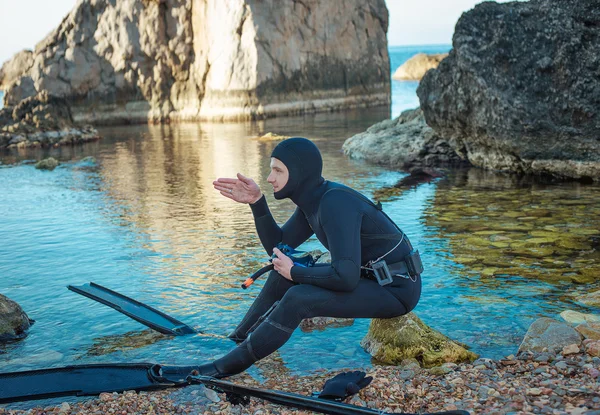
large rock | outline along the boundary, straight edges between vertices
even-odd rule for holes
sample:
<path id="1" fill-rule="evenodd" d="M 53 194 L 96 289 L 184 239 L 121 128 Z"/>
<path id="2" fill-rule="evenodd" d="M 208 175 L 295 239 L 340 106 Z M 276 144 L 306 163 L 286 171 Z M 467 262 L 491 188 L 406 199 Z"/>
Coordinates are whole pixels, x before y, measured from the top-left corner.
<path id="1" fill-rule="evenodd" d="M 365 131 L 347 139 L 343 145 L 343 152 L 351 158 L 359 159 L 407 170 L 414 167 L 459 165 L 469 163 L 459 157 L 446 140 L 437 134 L 427 125 L 420 109 L 404 111 L 398 118 L 391 120 L 386 120 L 372 126 Z"/>
<path id="2" fill-rule="evenodd" d="M 431 54 L 419 53 L 409 59 L 394 72 L 392 78 L 396 80 L 413 80 L 420 81 L 428 70 L 437 68 L 437 67 L 442 60 L 448 56 L 448 54 Z"/>
<path id="3" fill-rule="evenodd" d="M 18 304 L 0 293 L 0 341 L 15 340 L 26 336 L 26 330 L 30 328 L 31 322 L 27 315 Z"/>
<path id="4" fill-rule="evenodd" d="M 508 3 L 484 2 L 462 16 L 456 25 L 451 53 L 436 69 L 428 72 L 421 81 L 417 93 L 428 124 L 441 136 L 451 138 L 456 150 L 478 167 L 526 173 L 549 174 L 560 177 L 600 180 L 600 82 L 598 71 L 600 64 L 600 8 L 597 0 L 532 0 L 527 2 L 512 2 Z"/>
<path id="5" fill-rule="evenodd" d="M 33 52 L 29 50 L 23 50 L 15 55 L 12 59 L 4 63 L 0 69 L 0 90 L 5 90 L 8 86 L 14 82 L 30 69 L 33 64 Z"/>
<path id="6" fill-rule="evenodd" d="M 404 359 L 414 358 L 424 367 L 432 367 L 451 362 L 456 363 L 476 360 L 478 356 L 474 353 L 467 350 L 461 345 L 451 340 L 439 332 L 427 326 L 413 313 L 390 319 L 373 319 L 367 334 L 360 345 L 378 361 L 385 364 L 399 365 Z"/>
<path id="7" fill-rule="evenodd" d="M 518 350 L 520 352 L 530 351 L 535 352 L 542 352 L 545 348 L 550 352 L 555 353 L 559 351 L 564 347 L 573 344 L 580 345 L 582 340 L 580 335 L 574 328 L 567 324 L 553 319 L 544 317 L 537 320 L 530 326 Z"/>
<path id="8" fill-rule="evenodd" d="M 384 0 L 348 0 L 343 3 L 317 0 L 295 0 L 282 2 L 273 0 L 82 0 L 54 31 L 34 48 L 32 67 L 21 76 L 31 78 L 35 87 L 31 95 L 44 91 L 69 100 L 75 121 L 111 122 L 188 119 L 250 119 L 285 114 L 390 104 L 389 61 L 386 36 L 388 15 Z M 9 86 L 6 98 L 6 105 L 16 105 L 24 93 L 12 94 Z"/>

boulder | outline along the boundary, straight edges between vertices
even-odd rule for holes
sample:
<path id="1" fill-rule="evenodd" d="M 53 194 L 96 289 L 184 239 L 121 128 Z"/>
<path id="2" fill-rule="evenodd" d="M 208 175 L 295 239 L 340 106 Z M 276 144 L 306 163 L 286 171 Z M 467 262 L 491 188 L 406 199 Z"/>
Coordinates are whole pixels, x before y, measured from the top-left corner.
<path id="1" fill-rule="evenodd" d="M 0 69 L 0 90 L 4 90 L 11 84 L 18 79 L 32 67 L 33 63 L 33 52 L 29 50 L 24 50 L 19 52 L 10 60 L 4 63 Z"/>
<path id="2" fill-rule="evenodd" d="M 598 34 L 600 11 L 597 0 L 532 0 L 525 2 L 483 2 L 462 16 L 456 24 L 452 50 L 436 69 L 428 71 L 419 84 L 417 92 L 427 123 L 440 136 L 448 138 L 456 151 L 476 166 L 490 169 L 586 180 L 600 180 L 600 90 L 598 78 L 600 39 Z"/>
<path id="3" fill-rule="evenodd" d="M 600 340 L 600 322 L 591 322 L 589 323 L 582 323 L 575 327 L 576 331 L 582 335 L 584 339 L 596 340 Z"/>
<path id="4" fill-rule="evenodd" d="M 478 356 L 461 345 L 451 340 L 439 332 L 427 326 L 413 313 L 390 319 L 372 319 L 368 333 L 361 342 L 361 346 L 376 360 L 384 364 L 399 365 L 404 359 L 414 358 L 424 367 L 428 368 L 448 363 L 469 362 L 475 360 Z"/>
<path id="5" fill-rule="evenodd" d="M 288 1 L 264 0 L 223 1 L 219 0 L 118 0 L 114 1 L 80 0 L 54 31 L 37 45 L 31 56 L 32 66 L 20 76 L 33 80 L 34 90 L 23 88 L 16 94 L 9 85 L 6 96 L 7 105 L 17 105 L 19 100 L 43 92 L 69 100 L 75 122 L 115 123 L 199 119 L 255 119 L 271 116 L 390 104 L 390 77 L 386 33 L 388 25 L 388 13 L 384 0 L 348 0 L 343 3 L 317 0 Z M 6 67 L 16 66 L 16 56 Z"/>
<path id="6" fill-rule="evenodd" d="M 553 319 L 544 317 L 537 320 L 530 326 L 518 350 L 519 353 L 528 351 L 535 352 L 542 352 L 546 350 L 552 353 L 556 353 L 560 351 L 565 347 L 573 344 L 580 345 L 582 340 L 580 334 L 571 326 Z"/>
<path id="7" fill-rule="evenodd" d="M 407 170 L 417 167 L 446 166 L 457 166 L 469 163 L 460 158 L 445 139 L 435 133 L 425 122 L 422 111 L 418 108 L 405 111 L 396 119 L 383 121 L 370 127 L 364 132 L 353 136 L 346 140 L 343 146 L 344 153 L 351 158 L 365 160 L 375 163 Z"/>
<path id="8" fill-rule="evenodd" d="M 51 157 L 44 159 L 36 163 L 35 167 L 36 169 L 45 170 L 49 170 L 51 171 L 55 169 L 60 163 L 55 159 Z"/>
<path id="9" fill-rule="evenodd" d="M 436 68 L 442 60 L 448 56 L 448 54 L 430 54 L 420 53 L 410 58 L 395 71 L 392 77 L 395 80 L 405 80 L 420 81 L 428 70 Z"/>
<path id="10" fill-rule="evenodd" d="M 26 336 L 26 332 L 29 328 L 32 322 L 27 315 L 18 304 L 0 293 L 0 341 L 14 340 L 22 338 Z"/>

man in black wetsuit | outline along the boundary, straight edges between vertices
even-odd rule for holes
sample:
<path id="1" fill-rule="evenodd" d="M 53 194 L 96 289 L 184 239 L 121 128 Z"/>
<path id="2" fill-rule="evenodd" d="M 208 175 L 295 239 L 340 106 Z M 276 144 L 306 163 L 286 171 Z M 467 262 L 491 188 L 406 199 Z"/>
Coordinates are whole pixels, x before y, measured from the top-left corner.
<path id="1" fill-rule="evenodd" d="M 274 251 L 278 257 L 273 262 L 274 267 L 260 293 L 239 325 L 229 337 L 241 343 L 225 356 L 199 368 L 201 374 L 219 377 L 225 377 L 242 372 L 258 360 L 266 357 L 284 344 L 303 319 L 317 316 L 351 318 L 390 318 L 408 313 L 415 307 L 420 297 L 421 283 L 420 275 L 406 272 L 406 260 L 413 250 L 408 237 L 375 205 L 359 193 L 343 185 L 325 180 L 322 176 L 322 159 L 318 148 L 306 138 L 290 138 L 278 144 L 271 154 L 271 172 L 267 181 L 273 186 L 275 199 L 289 198 L 298 206 L 290 218 L 281 228 L 277 225 L 257 184 L 251 179 L 238 174 L 236 179 L 219 178 L 212 184 L 224 196 L 237 202 L 250 204 L 261 243 L 270 256 Z M 297 265 L 275 247 L 280 242 L 296 248 L 314 234 L 331 253 L 331 263 L 305 267 Z M 385 260 L 392 272 L 393 280 L 382 286 L 373 276 L 370 266 L 381 259 Z"/>

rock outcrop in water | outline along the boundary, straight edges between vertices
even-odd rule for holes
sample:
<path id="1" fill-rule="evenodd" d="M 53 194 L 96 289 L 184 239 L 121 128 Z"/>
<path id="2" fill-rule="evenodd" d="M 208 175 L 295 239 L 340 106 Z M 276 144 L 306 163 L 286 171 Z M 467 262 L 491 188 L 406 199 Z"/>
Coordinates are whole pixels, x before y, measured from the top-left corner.
<path id="1" fill-rule="evenodd" d="M 26 336 L 26 332 L 32 323 L 26 314 L 18 304 L 0 293 L 0 341 L 15 340 Z"/>
<path id="2" fill-rule="evenodd" d="M 346 140 L 343 146 L 343 152 L 351 158 L 367 160 L 374 163 L 396 167 L 404 170 L 408 170 L 416 167 L 447 166 L 455 166 L 469 164 L 458 156 L 446 140 L 438 135 L 427 125 L 420 109 L 404 111 L 397 119 L 383 121 L 370 127 L 367 131 L 358 134 Z"/>
<path id="3" fill-rule="evenodd" d="M 448 56 L 448 53 L 440 54 L 431 54 L 419 53 L 408 60 L 395 71 L 392 78 L 396 80 L 413 80 L 420 81 L 427 71 L 431 69 L 435 69 L 444 58 Z"/>
<path id="4" fill-rule="evenodd" d="M 451 340 L 444 335 L 424 324 L 413 312 L 402 316 L 388 319 L 372 319 L 368 334 L 361 342 L 362 347 L 378 361 L 382 363 L 396 365 L 406 359 L 415 358 L 422 367 L 432 367 L 441 365 L 445 363 L 452 363 L 469 362 L 475 360 L 478 356 L 461 345 Z"/>
<path id="5" fill-rule="evenodd" d="M 71 144 L 77 144 L 96 140 L 100 138 L 96 129 L 90 126 L 79 126 L 73 122 L 68 103 L 63 98 L 51 97 L 46 93 L 24 99 L 14 107 L 6 107 L 0 110 L 0 149 L 8 148 L 47 147 Z"/>
<path id="6" fill-rule="evenodd" d="M 49 36 L 37 45 L 32 54 L 33 65 L 7 87 L 5 104 L 12 106 L 41 92 L 68 100 L 73 118 L 76 122 L 123 122 L 195 119 L 251 119 L 277 115 L 386 104 L 390 102 L 389 62 L 386 37 L 388 15 L 384 0 L 348 0 L 343 3 L 317 0 L 297 0 L 282 2 L 271 0 L 82 0 Z M 12 61 L 6 68 L 17 65 Z"/>
<path id="7" fill-rule="evenodd" d="M 600 23 L 600 8 L 597 0 L 533 0 L 526 2 L 497 3 L 483 2 L 462 16 L 456 25 L 451 54 L 434 70 L 429 71 L 422 80 L 418 89 L 418 96 L 427 122 L 439 135 L 450 138 L 455 150 L 477 166 L 492 169 L 539 174 L 548 173 L 559 177 L 600 179 Z"/>

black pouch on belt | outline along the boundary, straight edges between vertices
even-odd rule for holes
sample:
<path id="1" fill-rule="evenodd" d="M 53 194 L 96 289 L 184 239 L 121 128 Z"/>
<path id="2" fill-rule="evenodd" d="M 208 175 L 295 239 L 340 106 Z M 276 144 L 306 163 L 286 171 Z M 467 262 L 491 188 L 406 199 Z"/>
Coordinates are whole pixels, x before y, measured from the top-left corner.
<path id="1" fill-rule="evenodd" d="M 412 250 L 405 258 L 408 273 L 411 277 L 419 275 L 423 272 L 424 268 L 418 250 Z"/>

